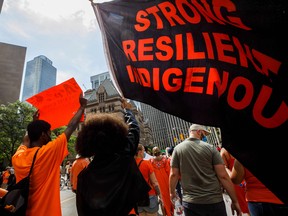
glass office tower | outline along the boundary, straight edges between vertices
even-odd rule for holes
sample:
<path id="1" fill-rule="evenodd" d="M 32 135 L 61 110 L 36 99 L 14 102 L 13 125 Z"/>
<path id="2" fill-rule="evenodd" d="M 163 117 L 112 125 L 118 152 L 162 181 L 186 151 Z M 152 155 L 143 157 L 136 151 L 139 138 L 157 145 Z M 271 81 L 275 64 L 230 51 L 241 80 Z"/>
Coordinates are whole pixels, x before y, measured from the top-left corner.
<path id="1" fill-rule="evenodd" d="M 52 61 L 45 56 L 41 55 L 37 57 L 36 57 L 32 60 L 28 62 L 27 61 L 26 67 L 22 97 L 22 101 L 24 101 L 28 98 L 36 94 L 56 85 L 56 81 L 57 69 L 52 65 Z"/>

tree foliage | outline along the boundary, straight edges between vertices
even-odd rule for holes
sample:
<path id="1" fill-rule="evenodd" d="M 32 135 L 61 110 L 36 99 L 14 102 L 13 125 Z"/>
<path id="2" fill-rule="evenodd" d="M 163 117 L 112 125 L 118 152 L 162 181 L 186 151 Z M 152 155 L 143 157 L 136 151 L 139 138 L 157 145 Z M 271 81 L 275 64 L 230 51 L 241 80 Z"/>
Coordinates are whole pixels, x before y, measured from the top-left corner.
<path id="1" fill-rule="evenodd" d="M 24 136 L 28 125 L 33 119 L 33 114 L 35 113 L 36 109 L 30 105 L 24 102 L 16 101 L 16 102 L 5 105 L 2 104 L 0 107 L 0 165 L 5 161 L 5 165 L 11 165 L 11 159 L 14 154 L 19 146 L 22 142 Z M 75 159 L 76 154 L 75 149 L 76 136 L 72 134 L 68 142 L 68 148 L 69 154 L 66 160 Z M 63 133 L 66 127 L 61 127 L 52 131 L 51 136 L 52 140 L 62 133 Z"/>
<path id="2" fill-rule="evenodd" d="M 4 105 L 2 104 L 0 107 L 0 161 L 6 161 L 11 166 L 11 158 L 21 143 L 26 131 L 27 125 L 32 121 L 34 112 L 36 111 L 35 108 L 26 103 L 18 101 Z"/>
<path id="3" fill-rule="evenodd" d="M 77 138 L 73 133 L 70 137 L 70 138 L 68 142 L 68 148 L 69 154 L 66 159 L 65 161 L 64 159 L 64 165 L 67 160 L 71 160 L 75 159 L 77 152 L 76 154 L 75 147 L 76 138 Z M 62 133 L 63 133 L 66 128 L 66 126 L 62 127 L 61 127 L 53 130 L 51 136 L 52 140 L 56 138 L 56 137 Z"/>

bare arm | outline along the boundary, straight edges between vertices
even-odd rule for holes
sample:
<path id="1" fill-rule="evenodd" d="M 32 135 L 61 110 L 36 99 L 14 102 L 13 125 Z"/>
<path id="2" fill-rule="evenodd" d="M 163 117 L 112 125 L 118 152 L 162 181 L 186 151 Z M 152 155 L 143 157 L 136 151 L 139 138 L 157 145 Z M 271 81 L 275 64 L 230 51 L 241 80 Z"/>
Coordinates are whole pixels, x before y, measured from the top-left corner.
<path id="1" fill-rule="evenodd" d="M 157 197 L 158 195 L 159 202 L 162 202 L 162 197 L 160 189 L 159 184 L 156 177 L 154 172 L 150 174 L 149 179 L 152 185 L 152 186 L 156 192 Z"/>
<path id="2" fill-rule="evenodd" d="M 161 195 L 158 181 L 157 180 L 154 172 L 150 174 L 149 178 L 152 185 L 155 190 L 157 195 L 160 196 Z"/>
<path id="3" fill-rule="evenodd" d="M 169 183 L 170 199 L 172 203 L 175 198 L 177 198 L 176 191 L 176 186 L 180 177 L 180 172 L 178 168 L 172 168 L 172 166 L 170 170 Z"/>
<path id="4" fill-rule="evenodd" d="M 234 184 L 240 184 L 244 179 L 245 175 L 245 171 L 243 166 L 239 161 L 235 159 L 233 169 L 232 167 L 232 172 L 230 176 L 231 179 Z"/>
<path id="5" fill-rule="evenodd" d="M 80 106 L 78 110 L 74 116 L 72 118 L 68 124 L 68 125 L 64 132 L 66 136 L 67 140 L 69 140 L 71 135 L 75 130 L 76 129 L 83 114 L 86 106 L 87 104 L 87 99 L 83 98 L 82 94 L 81 92 L 79 99 Z"/>
<path id="6" fill-rule="evenodd" d="M 217 164 L 219 165 L 214 165 L 214 169 L 217 175 L 217 176 L 223 187 L 227 192 L 230 197 L 232 201 L 231 206 L 232 211 L 233 215 L 235 210 L 237 213 L 237 215 L 241 215 L 241 211 L 240 206 L 238 202 L 237 196 L 234 187 L 234 185 L 231 180 L 227 172 L 226 171 L 225 166 L 222 164 Z"/>
<path id="7" fill-rule="evenodd" d="M 222 158 L 224 162 L 225 166 L 229 168 L 229 162 L 231 157 L 229 152 L 224 148 L 221 148 L 220 155 Z"/>
<path id="8" fill-rule="evenodd" d="M 231 173 L 232 168 L 230 171 L 230 161 L 232 156 L 230 154 L 226 149 L 222 147 L 220 152 L 220 156 L 221 156 L 224 162 L 226 170 L 230 177 Z"/>

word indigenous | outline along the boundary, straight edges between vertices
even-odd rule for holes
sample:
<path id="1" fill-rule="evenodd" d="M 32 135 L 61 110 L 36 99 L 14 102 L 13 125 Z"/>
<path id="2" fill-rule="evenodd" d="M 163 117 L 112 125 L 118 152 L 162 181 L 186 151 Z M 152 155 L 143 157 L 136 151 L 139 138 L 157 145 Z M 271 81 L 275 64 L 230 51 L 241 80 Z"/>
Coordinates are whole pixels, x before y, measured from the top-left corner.
<path id="1" fill-rule="evenodd" d="M 233 79 L 229 79 L 229 71 L 221 71 L 222 80 L 218 69 L 214 67 L 209 67 L 204 63 L 201 67 L 201 60 L 208 60 L 221 62 L 242 67 L 245 69 L 249 67 L 254 67 L 255 71 L 265 76 L 269 77 L 269 73 L 278 74 L 281 62 L 266 55 L 250 47 L 246 44 L 242 44 L 239 39 L 226 33 L 210 32 L 199 32 L 194 33 L 188 32 L 181 34 L 168 35 L 156 37 L 144 38 L 136 40 L 122 40 L 122 47 L 127 58 L 132 62 L 144 63 L 149 61 L 160 62 L 160 64 L 152 64 L 157 67 L 149 68 L 126 65 L 126 68 L 130 82 L 139 84 L 147 88 L 153 88 L 154 91 L 160 91 L 162 86 L 166 92 L 176 92 L 182 90 L 187 93 L 203 94 L 212 95 L 216 85 L 219 98 L 227 90 L 227 101 L 230 107 L 237 110 L 242 110 L 248 107 L 254 100 L 253 109 L 253 118 L 262 126 L 268 128 L 274 128 L 279 126 L 285 122 L 288 118 L 288 112 L 287 105 L 283 101 L 273 115 L 268 118 L 262 115 L 264 108 L 268 103 L 269 99 L 273 92 L 272 88 L 266 85 L 262 85 L 260 92 L 255 92 L 252 82 L 243 76 L 237 76 Z M 211 6 L 205 0 L 201 1 L 204 7 L 194 0 L 189 1 L 181 0 L 175 0 L 175 5 L 167 1 L 146 9 L 138 11 L 136 15 L 136 23 L 134 27 L 136 31 L 140 32 L 148 30 L 151 26 L 151 22 L 156 22 L 156 31 L 164 28 L 161 18 L 166 20 L 174 29 L 178 26 L 199 24 L 203 19 L 208 23 L 216 22 L 220 25 L 231 25 L 246 31 L 252 30 L 243 24 L 240 18 L 221 14 L 220 8 L 225 8 L 227 13 L 236 11 L 235 5 L 230 1 L 218 1 L 212 0 Z M 186 68 L 181 65 L 181 68 L 177 67 L 163 68 L 158 66 L 166 62 L 176 62 L 176 66 L 178 61 L 189 61 Z M 244 87 L 245 93 L 241 99 L 235 97 L 236 90 Z M 197 59 L 197 66 L 190 67 Z M 258 94 L 257 99 L 253 100 L 254 94 Z"/>

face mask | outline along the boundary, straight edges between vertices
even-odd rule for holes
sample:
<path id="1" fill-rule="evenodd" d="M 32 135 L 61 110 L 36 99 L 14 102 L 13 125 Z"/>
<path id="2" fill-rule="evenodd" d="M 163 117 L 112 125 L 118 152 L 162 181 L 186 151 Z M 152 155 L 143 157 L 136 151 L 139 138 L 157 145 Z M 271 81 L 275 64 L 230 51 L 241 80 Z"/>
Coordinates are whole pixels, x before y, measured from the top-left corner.
<path id="1" fill-rule="evenodd" d="M 205 142 L 207 142 L 207 137 L 203 135 L 201 140 Z"/>
<path id="2" fill-rule="evenodd" d="M 201 140 L 206 142 L 207 141 L 207 137 L 202 133 L 204 132 L 201 132 L 200 139 Z"/>

